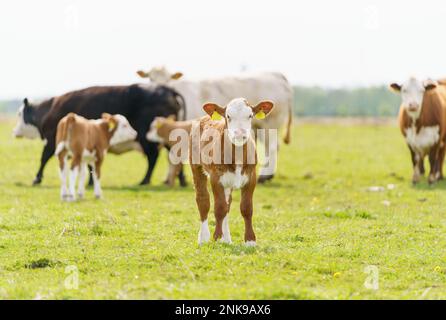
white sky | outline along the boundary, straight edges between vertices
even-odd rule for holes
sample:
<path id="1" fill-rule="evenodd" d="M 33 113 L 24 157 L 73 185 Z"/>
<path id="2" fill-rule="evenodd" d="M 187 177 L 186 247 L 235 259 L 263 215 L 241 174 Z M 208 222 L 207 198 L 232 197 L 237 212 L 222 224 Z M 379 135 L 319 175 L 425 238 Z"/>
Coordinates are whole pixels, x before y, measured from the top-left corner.
<path id="1" fill-rule="evenodd" d="M 237 73 L 244 65 L 249 71 L 266 70 L 280 70 L 295 84 L 333 87 L 371 85 L 403 80 L 411 75 L 438 77 L 446 76 L 446 2 L 439 0 L 409 1 L 399 0 L 313 0 L 309 1 L 259 0 L 168 0 L 146 1 L 28 0 L 0 0 L 0 98 L 37 97 L 60 94 L 70 90 L 98 84 L 127 84 L 141 81 L 134 72 L 138 69 L 164 64 L 173 71 L 181 71 L 189 78 L 209 77 Z"/>

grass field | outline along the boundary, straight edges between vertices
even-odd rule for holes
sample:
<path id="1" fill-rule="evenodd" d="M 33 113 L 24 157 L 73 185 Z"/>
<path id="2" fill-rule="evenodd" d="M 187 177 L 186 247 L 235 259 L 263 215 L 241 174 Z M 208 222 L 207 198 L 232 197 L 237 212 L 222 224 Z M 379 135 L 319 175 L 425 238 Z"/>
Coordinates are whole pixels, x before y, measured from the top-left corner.
<path id="1" fill-rule="evenodd" d="M 295 125 L 292 145 L 281 147 L 278 173 L 274 182 L 257 187 L 255 194 L 254 223 L 258 244 L 256 248 L 243 247 L 243 222 L 238 209 L 239 192 L 235 192 L 230 221 L 233 245 L 214 243 L 200 247 L 196 244 L 199 227 L 199 219 L 192 187 L 169 190 L 161 184 L 166 168 L 164 153 L 150 187 L 135 187 L 146 170 L 144 157 L 137 153 L 107 157 L 103 173 L 104 200 L 95 201 L 91 190 L 87 191 L 86 200 L 75 203 L 60 203 L 59 186 L 55 158 L 49 164 L 41 187 L 29 186 L 37 170 L 42 146 L 41 141 L 15 140 L 11 138 L 12 121 L 0 125 L 0 299 L 106 299 L 193 299 L 326 299 L 431 299 L 446 298 L 446 181 L 429 188 L 425 180 L 415 188 L 410 184 L 411 171 L 409 153 L 395 125 L 374 126 L 310 125 Z M 377 192 L 367 191 L 370 186 L 383 186 L 384 190 Z M 376 288 L 364 285 L 370 278 L 375 280 Z M 215 223 L 211 212 L 211 233 Z"/>

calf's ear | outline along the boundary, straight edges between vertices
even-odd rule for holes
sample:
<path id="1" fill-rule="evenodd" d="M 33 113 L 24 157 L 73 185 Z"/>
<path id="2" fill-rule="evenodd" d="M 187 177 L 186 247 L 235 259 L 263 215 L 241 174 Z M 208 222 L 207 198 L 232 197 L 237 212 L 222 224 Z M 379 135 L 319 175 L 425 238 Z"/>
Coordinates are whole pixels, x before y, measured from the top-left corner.
<path id="1" fill-rule="evenodd" d="M 437 87 L 437 82 L 431 79 L 429 79 L 424 82 L 424 87 L 426 91 L 434 89 Z"/>
<path id="2" fill-rule="evenodd" d="M 396 83 L 392 83 L 391 85 L 390 83 L 390 88 L 392 91 L 399 92 L 401 91 L 401 85 L 400 85 Z"/>
<path id="3" fill-rule="evenodd" d="M 182 77 L 183 75 L 183 73 L 179 72 L 177 72 L 171 75 L 171 79 L 177 80 L 178 79 Z"/>
<path id="4" fill-rule="evenodd" d="M 149 77 L 149 73 L 147 72 L 141 71 L 143 70 L 138 70 L 137 73 L 141 78 L 147 78 Z"/>
<path id="5" fill-rule="evenodd" d="M 108 126 L 109 130 L 109 132 L 113 131 L 116 127 L 117 125 L 117 121 L 111 114 L 107 113 L 103 113 L 102 115 L 102 119 L 105 120 Z"/>
<path id="6" fill-rule="evenodd" d="M 212 120 L 219 120 L 223 118 L 221 117 L 225 117 L 225 108 L 218 105 L 214 103 L 207 103 L 203 105 L 203 109 L 210 117 L 211 115 Z"/>
<path id="7" fill-rule="evenodd" d="M 269 101 L 263 101 L 259 103 L 254 107 L 252 107 L 252 110 L 257 120 L 258 119 L 263 119 L 270 113 L 274 106 L 273 102 Z"/>

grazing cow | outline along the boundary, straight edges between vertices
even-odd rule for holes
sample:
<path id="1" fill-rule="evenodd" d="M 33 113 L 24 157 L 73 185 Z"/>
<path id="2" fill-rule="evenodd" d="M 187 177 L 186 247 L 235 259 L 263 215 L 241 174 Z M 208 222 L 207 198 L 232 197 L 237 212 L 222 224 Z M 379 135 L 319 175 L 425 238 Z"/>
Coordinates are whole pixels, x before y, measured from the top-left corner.
<path id="1" fill-rule="evenodd" d="M 209 176 L 214 198 L 214 212 L 216 220 L 215 232 L 213 236 L 215 240 L 221 239 L 223 242 L 230 243 L 231 239 L 229 227 L 228 216 L 232 199 L 231 194 L 233 189 L 241 189 L 241 199 L 240 208 L 245 224 L 245 232 L 244 236 L 245 244 L 249 246 L 255 245 L 256 239 L 252 224 L 253 206 L 253 194 L 256 184 L 256 169 L 257 157 L 255 149 L 255 143 L 251 136 L 252 121 L 253 117 L 263 118 L 273 110 L 273 103 L 265 100 L 252 107 L 244 98 L 238 98 L 229 102 L 226 108 L 213 103 L 208 103 L 203 106 L 204 111 L 209 115 L 201 118 L 198 122 L 192 126 L 190 137 L 189 159 L 192 171 L 196 194 L 196 202 L 200 213 L 201 223 L 198 239 L 199 244 L 209 241 L 210 235 L 208 224 L 208 214 L 210 207 L 210 199 L 207 187 L 207 181 Z M 225 121 L 214 121 L 215 116 L 223 117 Z M 209 157 L 202 153 L 207 150 Z"/>
<path id="2" fill-rule="evenodd" d="M 148 78 L 154 83 L 169 85 L 177 91 L 183 96 L 186 103 L 187 119 L 193 119 L 198 118 L 204 115 L 201 106 L 208 101 L 213 101 L 222 105 L 229 101 L 234 97 L 241 96 L 252 102 L 260 101 L 264 99 L 275 101 L 275 106 L 274 110 L 268 118 L 263 121 L 253 120 L 253 127 L 257 129 L 275 129 L 279 130 L 286 121 L 286 129 L 284 141 L 287 145 L 290 141 L 290 133 L 292 121 L 293 105 L 293 90 L 286 78 L 281 73 L 271 72 L 252 74 L 244 74 L 237 76 L 225 77 L 213 79 L 207 79 L 199 81 L 177 80 L 183 76 L 179 72 L 172 74 L 163 67 L 156 67 L 147 72 L 139 71 L 136 73 L 143 78 Z M 265 158 L 270 162 L 261 168 L 259 178 L 259 182 L 263 182 L 273 178 L 277 165 L 277 150 L 265 148 Z M 269 135 L 259 136 L 259 141 L 266 146 L 270 145 L 273 148 L 278 148 L 278 143 L 268 143 Z"/>
<path id="3" fill-rule="evenodd" d="M 183 133 L 187 133 L 189 135 L 192 123 L 192 121 L 175 121 L 175 116 L 170 116 L 166 118 L 164 117 L 156 117 L 152 122 L 149 130 L 146 136 L 148 140 L 152 142 L 156 142 L 165 145 L 170 150 L 171 147 L 177 143 L 177 140 L 171 140 L 171 134 L 176 130 L 182 130 Z M 179 157 L 181 161 L 173 163 L 169 160 L 169 169 L 167 177 L 164 183 L 169 186 L 174 187 L 175 179 L 182 170 L 182 161 L 187 160 L 187 155 L 178 155 L 174 154 L 171 156 Z M 182 182 L 180 179 L 180 185 Z"/>
<path id="4" fill-rule="evenodd" d="M 106 113 L 102 114 L 102 118 L 98 120 L 89 120 L 70 112 L 68 115 L 61 119 L 57 126 L 56 139 L 56 149 L 55 154 L 58 158 L 59 162 L 61 185 L 61 197 L 62 201 L 73 201 L 76 199 L 75 192 L 75 184 L 79 173 L 78 190 L 78 197 L 83 199 L 85 191 L 85 180 L 87 168 L 87 164 L 91 164 L 94 184 L 94 193 L 97 199 L 101 198 L 102 194 L 100 183 L 101 172 L 101 168 L 104 157 L 109 147 L 118 144 L 134 140 L 138 133 L 131 127 L 127 119 L 123 116 L 118 114 L 112 115 Z M 69 158 L 72 159 L 70 167 L 68 163 Z M 67 179 L 69 175 L 68 186 L 67 190 Z"/>
<path id="5" fill-rule="evenodd" d="M 411 78 L 402 84 L 394 83 L 390 85 L 391 89 L 401 94 L 402 102 L 400 108 L 399 117 L 400 129 L 410 149 L 414 171 L 412 181 L 415 184 L 420 181 L 420 176 L 425 174 L 424 159 L 426 155 L 429 157 L 430 167 L 430 173 L 427 181 L 431 184 L 443 178 L 443 165 L 446 149 L 446 83 L 429 80 L 421 81 L 415 78 Z"/>
<path id="6" fill-rule="evenodd" d="M 46 100 L 41 103 L 33 105 L 26 99 L 19 111 L 19 119 L 14 130 L 15 137 L 40 138 L 46 141 L 42 154 L 40 167 L 33 184 L 40 184 L 42 180 L 44 167 L 55 151 L 55 140 L 57 123 L 71 111 L 88 119 L 97 119 L 101 117 L 102 113 L 121 114 L 126 117 L 131 125 L 138 133 L 136 140 L 111 147 L 108 152 L 117 154 L 136 149 L 141 149 L 147 157 L 148 163 L 147 173 L 141 183 L 148 185 L 159 154 L 158 144 L 147 141 L 145 137 L 151 122 L 157 116 L 177 115 L 184 107 L 184 102 L 179 94 L 174 90 L 164 86 L 156 85 L 134 85 L 127 86 L 114 86 L 92 87 L 67 93 L 63 95 Z"/>

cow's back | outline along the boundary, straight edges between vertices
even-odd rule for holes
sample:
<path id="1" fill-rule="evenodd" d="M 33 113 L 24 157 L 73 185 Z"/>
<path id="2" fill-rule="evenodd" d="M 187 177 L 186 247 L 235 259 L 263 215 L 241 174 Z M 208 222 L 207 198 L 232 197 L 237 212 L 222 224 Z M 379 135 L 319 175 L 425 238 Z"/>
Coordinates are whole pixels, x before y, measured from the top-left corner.
<path id="1" fill-rule="evenodd" d="M 172 82 L 172 86 L 185 98 L 186 102 L 188 119 L 194 119 L 204 115 L 202 108 L 203 104 L 207 102 L 213 102 L 221 105 L 225 105 L 231 100 L 237 97 L 242 97 L 254 104 L 263 100 L 272 100 L 275 104 L 275 108 L 263 123 L 275 123 L 270 127 L 277 127 L 277 123 L 282 124 L 288 115 L 288 108 L 292 101 L 292 89 L 288 81 L 282 74 L 274 72 L 263 72 L 265 73 L 242 74 L 243 75 L 223 77 L 198 81 L 181 80 Z"/>

